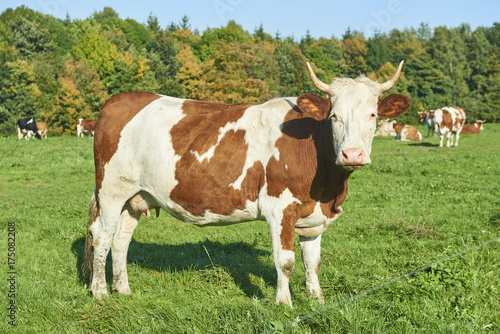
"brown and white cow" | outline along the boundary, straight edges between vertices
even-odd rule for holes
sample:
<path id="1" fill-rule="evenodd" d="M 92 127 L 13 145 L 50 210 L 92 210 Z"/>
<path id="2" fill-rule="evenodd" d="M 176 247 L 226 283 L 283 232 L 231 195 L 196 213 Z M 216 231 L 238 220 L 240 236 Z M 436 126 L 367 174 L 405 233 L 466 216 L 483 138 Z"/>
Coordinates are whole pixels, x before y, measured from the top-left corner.
<path id="1" fill-rule="evenodd" d="M 453 146 L 453 135 L 456 135 L 456 138 L 454 146 L 457 147 L 459 138 L 466 119 L 466 115 L 464 111 L 461 107 L 444 107 L 446 108 L 439 109 L 435 111 L 434 118 L 435 122 L 439 129 L 440 141 L 440 147 L 443 147 L 443 143 L 444 135 L 447 134 L 447 147 Z"/>
<path id="2" fill-rule="evenodd" d="M 424 124 L 426 125 L 428 133 L 427 134 L 427 139 L 431 133 L 433 138 L 435 136 L 434 135 L 438 133 L 438 128 L 434 120 L 434 118 L 435 110 L 431 110 L 427 112 L 419 112 L 419 123 Z"/>
<path id="3" fill-rule="evenodd" d="M 36 122 L 37 127 L 40 135 L 43 140 L 44 137 L 47 138 L 47 123 L 45 122 Z"/>
<path id="4" fill-rule="evenodd" d="M 396 136 L 394 139 L 404 141 L 420 142 L 422 140 L 422 136 L 420 132 L 414 127 L 409 125 L 405 125 L 398 123 L 394 123 L 393 126 Z"/>
<path id="5" fill-rule="evenodd" d="M 479 134 L 484 129 L 483 125 L 485 121 L 480 120 L 476 120 L 476 122 L 468 125 L 464 125 L 460 134 L 463 135 Z"/>
<path id="6" fill-rule="evenodd" d="M 84 271 L 91 270 L 90 290 L 97 299 L 108 295 L 105 274 L 105 263 L 108 252 L 112 249 L 113 277 L 112 288 L 122 294 L 130 294 L 126 264 L 128 247 L 142 212 L 149 216 L 150 210 L 161 208 L 180 220 L 200 226 L 224 225 L 260 219 L 267 221 L 270 228 L 277 279 L 276 301 L 292 305 L 289 287 L 289 278 L 294 267 L 294 234 L 298 233 L 305 271 L 307 296 L 322 299 L 323 293 L 318 281 L 321 235 L 342 212 L 341 206 L 347 194 L 347 181 L 353 171 L 371 163 L 370 155 L 377 117 L 396 118 L 408 108 L 412 102 L 406 96 L 394 94 L 381 99 L 380 94 L 391 88 L 400 76 L 402 61 L 394 76 L 385 83 L 377 83 L 365 77 L 354 79 L 337 79 L 331 84 L 321 83 L 307 63 L 312 80 L 317 88 L 331 97 L 326 99 L 313 94 L 304 94 L 297 98 L 279 98 L 260 104 L 228 104 L 181 99 L 143 92 L 120 93 L 106 102 L 97 121 L 94 143 L 96 186 L 90 207 Z"/>
<path id="7" fill-rule="evenodd" d="M 87 119 L 80 118 L 77 123 L 77 137 L 83 137 L 85 132 L 86 133 L 90 133 L 92 137 L 93 135 L 94 137 L 94 131 L 96 122 L 95 120 Z"/>
<path id="8" fill-rule="evenodd" d="M 387 119 L 383 120 L 380 120 L 378 123 L 379 127 L 377 131 L 376 131 L 374 135 L 377 136 L 396 136 L 396 132 L 394 131 L 393 124 L 397 123 L 396 122 L 395 120 L 390 121 Z"/>

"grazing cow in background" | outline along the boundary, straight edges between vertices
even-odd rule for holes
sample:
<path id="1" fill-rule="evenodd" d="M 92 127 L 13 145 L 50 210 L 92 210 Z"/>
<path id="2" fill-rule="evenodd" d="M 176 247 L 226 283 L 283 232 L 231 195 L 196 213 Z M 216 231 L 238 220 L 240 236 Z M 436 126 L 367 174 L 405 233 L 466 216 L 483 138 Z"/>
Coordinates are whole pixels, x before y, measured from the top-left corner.
<path id="1" fill-rule="evenodd" d="M 427 139 L 431 133 L 432 137 L 434 137 L 435 133 L 437 136 L 438 131 L 438 127 L 435 123 L 434 118 L 435 110 L 431 110 L 427 112 L 419 112 L 419 123 L 424 124 L 426 125 L 427 129 Z"/>
<path id="2" fill-rule="evenodd" d="M 94 130 L 96 122 L 95 120 L 87 119 L 80 118 L 77 123 L 77 137 L 83 137 L 85 132 L 86 133 L 90 133 L 93 138 L 94 135 Z"/>
<path id="3" fill-rule="evenodd" d="M 36 122 L 36 125 L 37 127 L 41 138 L 47 138 L 47 123 L 45 122 Z"/>
<path id="4" fill-rule="evenodd" d="M 22 118 L 17 121 L 17 125 L 18 135 L 19 140 L 24 137 L 27 141 L 28 140 L 34 135 L 36 138 L 41 139 L 41 138 L 36 122 L 34 118 Z"/>
<path id="5" fill-rule="evenodd" d="M 454 146 L 457 147 L 459 138 L 466 119 L 466 115 L 464 111 L 461 107 L 444 107 L 446 108 L 439 109 L 435 111 L 434 118 L 435 122 L 439 129 L 440 139 L 440 143 L 439 147 L 443 147 L 443 143 L 444 135 L 447 134 L 447 147 L 453 146 L 453 135 L 456 135 L 456 138 Z"/>
<path id="6" fill-rule="evenodd" d="M 398 123 L 394 123 L 393 126 L 395 133 L 396 131 L 396 135 L 395 140 L 407 141 L 418 142 L 422 140 L 422 136 L 421 134 L 415 127 Z"/>
<path id="7" fill-rule="evenodd" d="M 387 118 L 386 120 L 381 120 L 378 122 L 379 128 L 375 133 L 375 136 L 396 136 L 396 132 L 394 131 L 393 124 L 397 122 L 395 120 L 391 121 L 390 122 Z"/>
<path id="8" fill-rule="evenodd" d="M 464 125 L 460 134 L 463 135 L 479 134 L 484 129 L 483 125 L 485 121 L 477 120 L 475 121 L 477 122 L 468 125 Z"/>
<path id="9" fill-rule="evenodd" d="M 304 94 L 297 98 L 280 98 L 259 104 L 228 104 L 180 99 L 144 92 L 120 93 L 106 102 L 97 121 L 94 142 L 96 185 L 90 204 L 88 229 L 83 270 L 91 273 L 90 290 L 97 299 L 108 295 L 105 271 L 106 258 L 111 247 L 113 275 L 112 288 L 122 294 L 130 294 L 126 264 L 129 244 L 141 214 L 150 215 L 150 210 L 161 208 L 180 220 L 200 226 L 224 225 L 260 219 L 267 221 L 270 230 L 277 276 L 276 301 L 292 305 L 288 282 L 295 264 L 294 235 L 298 233 L 305 271 L 307 296 L 322 299 L 323 294 L 318 281 L 322 232 L 343 212 L 341 206 L 347 194 L 347 181 L 352 172 L 371 163 L 370 155 L 377 117 L 396 118 L 410 107 L 411 101 L 406 96 L 394 94 L 381 99 L 380 94 L 388 90 L 396 83 L 402 68 L 402 61 L 394 76 L 384 83 L 377 83 L 365 77 L 354 79 L 337 79 L 331 85 L 321 82 L 307 63 L 310 75 L 316 87 L 331 97 L 326 99 L 315 94 Z"/>

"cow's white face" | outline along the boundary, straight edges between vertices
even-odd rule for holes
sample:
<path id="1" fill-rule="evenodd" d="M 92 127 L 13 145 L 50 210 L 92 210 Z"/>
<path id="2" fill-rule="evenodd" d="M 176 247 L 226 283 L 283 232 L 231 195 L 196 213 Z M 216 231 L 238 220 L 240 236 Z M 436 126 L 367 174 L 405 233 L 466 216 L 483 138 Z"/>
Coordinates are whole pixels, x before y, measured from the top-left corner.
<path id="1" fill-rule="evenodd" d="M 371 163 L 370 156 L 373 138 L 376 127 L 378 94 L 373 88 L 361 83 L 353 86 L 341 87 L 331 99 L 332 108 L 330 118 L 332 125 L 335 152 L 337 152 L 337 158 L 336 163 L 352 170 L 362 168 L 360 167 Z"/>
<path id="2" fill-rule="evenodd" d="M 394 76 L 386 82 L 381 84 L 362 76 L 355 79 L 338 79 L 329 85 L 322 82 L 316 77 L 309 64 L 307 64 L 313 82 L 319 90 L 331 96 L 329 117 L 332 123 L 333 139 L 334 148 L 337 156 L 336 163 L 348 170 L 354 170 L 359 169 L 363 166 L 371 163 L 370 154 L 378 117 L 396 118 L 409 108 L 411 101 L 405 95 L 393 94 L 383 99 L 379 98 L 380 94 L 391 88 L 397 82 L 403 63 L 401 62 Z"/>

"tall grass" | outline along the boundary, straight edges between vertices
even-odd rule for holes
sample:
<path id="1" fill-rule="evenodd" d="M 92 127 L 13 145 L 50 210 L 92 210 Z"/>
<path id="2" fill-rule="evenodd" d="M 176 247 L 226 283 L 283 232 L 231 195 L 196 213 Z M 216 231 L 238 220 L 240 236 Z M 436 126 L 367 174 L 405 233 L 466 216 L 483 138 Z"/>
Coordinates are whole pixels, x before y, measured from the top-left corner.
<path id="1" fill-rule="evenodd" d="M 100 333 L 104 332 L 125 333 L 247 333 L 271 330 L 287 332 L 378 333 L 445 333 L 500 332 L 500 244 L 497 240 L 458 256 L 449 257 L 487 241 L 499 238 L 500 222 L 500 125 L 486 123 L 484 132 L 479 135 L 461 137 L 459 148 L 438 148 L 438 139 L 427 139 L 417 144 L 394 141 L 390 138 L 375 138 L 371 157 L 374 164 L 352 174 L 343 214 L 323 235 L 320 282 L 324 290 L 325 304 L 306 299 L 304 273 L 297 239 L 297 262 L 291 278 L 291 289 L 294 309 L 275 304 L 276 276 L 271 251 L 271 241 L 266 223 L 257 221 L 233 226 L 200 228 L 183 224 L 162 212 L 159 218 L 141 219 L 129 249 L 128 264 L 130 285 L 134 293 L 130 296 L 113 295 L 108 299 L 97 301 L 88 295 L 88 282 L 81 272 L 88 203 L 94 187 L 92 145 L 91 138 L 62 137 L 27 142 L 11 138 L 0 138 L 0 186 L 1 256 L 7 259 L 8 222 L 15 222 L 16 242 L 16 329 L 20 332 Z M 1 308 L 0 331 L 13 330 L 5 312 L 9 302 L 7 280 L 8 265 L 5 259 L 1 264 L 0 304 Z M 390 284 L 386 283 L 407 273 L 436 262 L 440 263 Z M 112 279 L 111 266 L 107 266 L 108 282 Z"/>

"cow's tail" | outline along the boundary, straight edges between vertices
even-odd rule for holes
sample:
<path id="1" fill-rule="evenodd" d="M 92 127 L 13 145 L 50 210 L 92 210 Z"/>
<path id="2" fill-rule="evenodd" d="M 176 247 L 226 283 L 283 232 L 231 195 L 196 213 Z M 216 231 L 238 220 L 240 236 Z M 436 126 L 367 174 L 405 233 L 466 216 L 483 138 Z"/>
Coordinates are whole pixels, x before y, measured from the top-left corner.
<path id="1" fill-rule="evenodd" d="M 87 232 L 86 236 L 84 253 L 84 257 L 82 265 L 82 273 L 84 277 L 90 274 L 90 280 L 89 287 L 92 282 L 93 262 L 94 256 L 94 252 L 92 244 L 93 244 L 93 237 L 90 228 L 92 224 L 95 220 L 97 216 L 97 212 L 98 210 L 97 206 L 96 191 L 94 190 L 91 200 L 89 204 L 88 221 Z"/>

